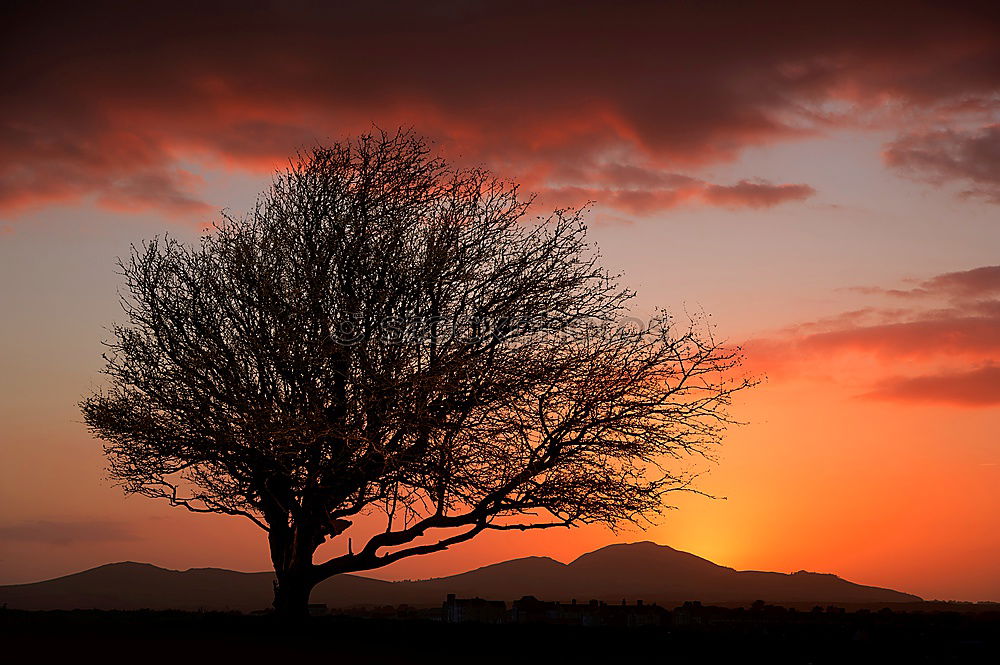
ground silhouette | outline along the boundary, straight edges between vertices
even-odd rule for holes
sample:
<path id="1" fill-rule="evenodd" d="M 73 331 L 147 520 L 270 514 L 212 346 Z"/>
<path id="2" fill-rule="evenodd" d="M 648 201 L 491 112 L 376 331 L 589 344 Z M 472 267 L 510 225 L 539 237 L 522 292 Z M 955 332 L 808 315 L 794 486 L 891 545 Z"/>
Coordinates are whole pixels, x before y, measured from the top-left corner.
<path id="1" fill-rule="evenodd" d="M 253 616 L 230 613 L 73 611 L 69 612 L 34 612 L 0 609 L 0 644 L 8 662 L 132 664 L 219 663 L 354 662 L 382 665 L 458 662 L 491 663 L 601 663 L 624 662 L 669 663 L 830 663 L 926 663 L 931 664 L 991 662 L 1000 646 L 1000 614 L 985 608 L 975 612 L 793 611 L 769 605 L 756 610 L 705 607 L 699 612 L 698 621 L 681 621 L 676 609 L 665 626 L 622 627 L 558 625 L 539 623 L 514 624 L 448 623 L 442 621 L 322 616 L 292 626 L 271 616 Z"/>

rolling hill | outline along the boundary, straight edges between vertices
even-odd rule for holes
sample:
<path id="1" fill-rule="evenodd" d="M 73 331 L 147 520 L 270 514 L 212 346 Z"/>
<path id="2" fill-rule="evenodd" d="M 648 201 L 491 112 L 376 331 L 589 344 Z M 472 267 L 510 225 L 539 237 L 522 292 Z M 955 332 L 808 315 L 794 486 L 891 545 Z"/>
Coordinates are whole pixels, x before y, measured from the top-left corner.
<path id="1" fill-rule="evenodd" d="M 413 581 L 390 582 L 354 575 L 341 575 L 317 585 L 311 600 L 335 607 L 393 604 L 436 605 L 449 593 L 510 601 L 525 595 L 554 600 L 593 599 L 612 601 L 641 599 L 668 605 L 690 600 L 720 603 L 749 602 L 759 598 L 776 603 L 891 603 L 920 601 L 917 596 L 883 588 L 859 585 L 833 575 L 801 571 L 790 574 L 756 571 L 738 571 L 669 547 L 649 542 L 609 545 L 564 564 L 547 557 L 527 557 L 494 564 L 453 576 Z M 0 602 L 17 609 L 135 609 L 230 610 L 249 611 L 270 606 L 273 574 L 269 573 L 244 573 L 212 568 L 171 571 L 147 563 L 116 563 L 41 582 L 0 587 Z"/>

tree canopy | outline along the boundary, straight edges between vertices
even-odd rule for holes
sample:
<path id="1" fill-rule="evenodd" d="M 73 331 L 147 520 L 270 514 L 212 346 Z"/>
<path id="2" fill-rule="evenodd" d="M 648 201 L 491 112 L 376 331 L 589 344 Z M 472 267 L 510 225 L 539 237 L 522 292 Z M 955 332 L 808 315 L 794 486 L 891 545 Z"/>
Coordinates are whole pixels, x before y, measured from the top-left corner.
<path id="1" fill-rule="evenodd" d="M 310 587 L 331 574 L 377 568 L 400 559 L 443 549 L 487 530 L 532 529 L 600 522 L 613 526 L 648 519 L 666 506 L 665 494 L 690 488 L 691 477 L 677 461 L 689 455 L 710 455 L 730 421 L 727 410 L 732 394 L 751 383 L 735 374 L 740 352 L 717 344 L 707 329 L 658 314 L 645 324 L 626 321 L 633 294 L 605 269 L 585 234 L 584 211 L 559 210 L 545 218 L 529 218 L 530 197 L 483 169 L 458 169 L 432 153 L 424 139 L 409 132 L 371 134 L 301 153 L 244 216 L 226 215 L 194 246 L 165 236 L 148 240 L 120 262 L 125 320 L 114 327 L 105 357 L 108 386 L 80 403 L 87 424 L 105 444 L 111 475 L 127 492 L 158 498 L 194 511 L 244 516 L 266 531 L 276 575 L 276 608 L 288 613 L 304 613 Z M 314 562 L 316 547 L 378 517 L 381 525 L 346 553 Z"/>

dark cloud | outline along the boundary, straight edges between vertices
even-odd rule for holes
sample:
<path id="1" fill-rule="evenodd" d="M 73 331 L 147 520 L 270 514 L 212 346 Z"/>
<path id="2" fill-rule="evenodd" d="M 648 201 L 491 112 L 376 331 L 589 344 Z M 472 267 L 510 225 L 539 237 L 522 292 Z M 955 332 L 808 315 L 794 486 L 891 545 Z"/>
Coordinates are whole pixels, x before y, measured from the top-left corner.
<path id="1" fill-rule="evenodd" d="M 872 287 L 855 287 L 850 290 L 865 294 L 882 294 L 905 298 L 920 298 L 941 297 L 966 301 L 970 300 L 987 299 L 979 303 L 988 310 L 992 309 L 989 299 L 1000 297 L 1000 266 L 985 266 L 967 270 L 944 273 L 918 283 L 915 288 L 907 289 Z M 964 303 L 964 307 L 969 307 L 969 303 Z"/>
<path id="2" fill-rule="evenodd" d="M 912 377 L 897 377 L 881 383 L 877 389 L 869 393 L 864 397 L 892 401 L 938 403 L 974 407 L 984 407 L 1000 405 L 1000 366 L 987 366 L 967 371 Z"/>
<path id="3" fill-rule="evenodd" d="M 1000 124 L 974 130 L 944 130 L 903 136 L 887 146 L 884 155 L 888 165 L 914 178 L 935 184 L 957 183 L 964 188 L 962 192 L 966 196 L 979 198 L 995 203 L 1000 203 Z"/>
<path id="4" fill-rule="evenodd" d="M 110 188 L 101 192 L 99 200 L 107 206 L 128 209 L 148 207 L 155 207 L 167 213 L 185 215 L 211 212 L 211 207 L 187 194 L 194 184 L 202 179 L 178 168 L 171 171 L 156 170 L 129 174 L 115 181 Z"/>
<path id="5" fill-rule="evenodd" d="M 814 195 L 816 190 L 806 184 L 776 185 L 763 180 L 755 181 L 741 181 L 733 186 L 717 185 L 690 176 L 644 166 L 616 163 L 600 165 L 582 165 L 570 163 L 552 168 L 544 176 L 529 184 L 542 193 L 545 202 L 572 207 L 584 201 L 593 201 L 636 215 L 644 215 L 672 208 L 687 203 L 698 203 L 735 208 L 768 208 L 787 202 L 804 200 Z"/>
<path id="6" fill-rule="evenodd" d="M 711 185 L 706 188 L 703 194 L 703 198 L 713 204 L 731 207 L 742 207 L 765 208 L 791 201 L 797 201 L 807 199 L 816 193 L 815 189 L 810 186 L 802 184 L 789 184 L 775 185 L 765 181 L 752 181 L 744 180 L 732 186 Z"/>
<path id="7" fill-rule="evenodd" d="M 611 182 L 602 187 L 587 186 L 539 187 L 545 202 L 554 202 L 560 205 L 572 206 L 581 202 L 592 201 L 635 215 L 645 215 L 667 210 L 686 203 L 700 203 L 731 208 L 770 208 L 784 203 L 804 200 L 814 195 L 816 190 L 807 185 L 775 185 L 765 182 L 751 182 L 744 181 L 732 186 L 713 185 L 693 178 L 684 178 L 684 182 L 671 186 L 656 185 L 647 187 L 620 187 Z"/>
<path id="8" fill-rule="evenodd" d="M 715 185 L 696 195 L 677 183 L 654 184 L 700 166 L 733 159 L 746 148 L 810 135 L 853 121 L 852 112 L 885 105 L 903 109 L 976 109 L 995 93 L 1000 62 L 996 13 L 973 3 L 746 3 L 448 2 L 415 3 L 65 3 L 16 3 L 8 9 L 0 53 L 5 100 L 0 115 L 0 204 L 9 207 L 95 195 L 112 206 L 158 205 L 179 212 L 202 210 L 195 185 L 178 170 L 179 161 L 192 155 L 245 168 L 270 168 L 299 146 L 372 126 L 411 125 L 442 140 L 453 151 L 545 190 L 595 189 L 610 204 L 632 212 L 664 208 L 683 200 L 730 205 L 763 205 L 807 196 L 808 185 Z M 601 186 L 550 180 L 558 163 L 608 171 Z M 652 193 L 644 193 L 643 173 L 653 178 Z"/>
<path id="9" fill-rule="evenodd" d="M 951 296 L 965 298 L 988 297 L 1000 297 L 1000 266 L 985 266 L 968 270 L 945 273 L 932 278 L 922 283 L 921 289 L 929 293 L 942 293 Z"/>
<path id="10" fill-rule="evenodd" d="M 0 527 L 0 540 L 11 542 L 34 543 L 53 545 L 67 545 L 86 542 L 116 542 L 136 540 L 138 536 L 130 525 L 119 522 L 94 520 L 62 521 L 34 520 L 36 521 L 25 521 Z"/>

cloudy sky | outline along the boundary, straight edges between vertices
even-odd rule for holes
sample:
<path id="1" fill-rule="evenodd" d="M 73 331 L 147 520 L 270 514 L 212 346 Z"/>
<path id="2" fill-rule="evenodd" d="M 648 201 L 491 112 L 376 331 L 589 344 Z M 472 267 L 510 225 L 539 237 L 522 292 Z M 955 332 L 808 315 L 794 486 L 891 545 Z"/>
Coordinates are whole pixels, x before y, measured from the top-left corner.
<path id="1" fill-rule="evenodd" d="M 261 571 L 269 566 L 261 534 L 234 519 L 194 516 L 139 498 L 126 499 L 104 477 L 102 450 L 81 424 L 75 402 L 98 384 L 105 327 L 118 317 L 114 260 L 134 242 L 165 232 L 191 240 L 225 208 L 243 211 L 294 151 L 376 128 L 413 127 L 455 163 L 484 165 L 538 194 L 537 211 L 592 202 L 589 225 L 609 264 L 640 292 L 634 313 L 641 318 L 655 306 L 711 314 L 719 336 L 747 349 L 747 368 L 768 380 L 736 405 L 747 425 L 732 432 L 723 455 L 701 486 L 726 500 L 684 496 L 662 522 L 645 533 L 597 529 L 486 536 L 444 554 L 408 560 L 377 573 L 392 578 L 444 574 L 516 556 L 544 554 L 563 560 L 612 541 L 652 539 L 737 568 L 822 571 L 936 598 L 1000 599 L 1000 212 L 1000 19 L 987 3 L 767 3 L 454 2 L 416 3 L 257 2 L 81 3 L 72 8 L 15 2 L 5 6 L 0 38 L 0 512 L 0 583 L 31 581 L 119 559 Z"/>

